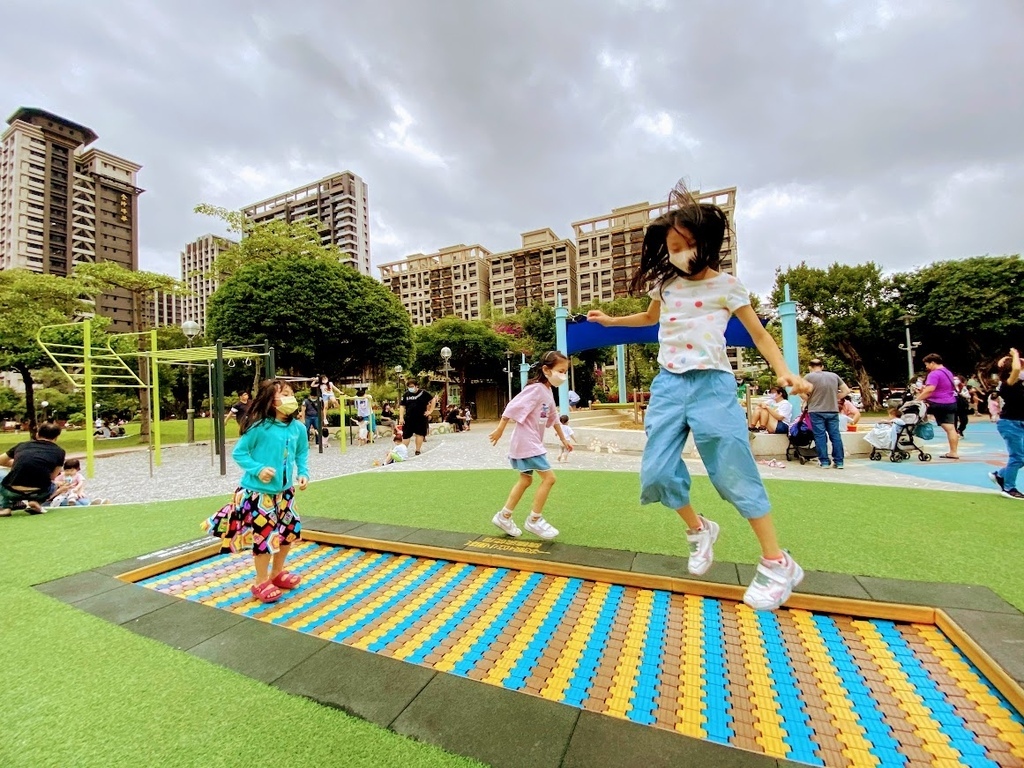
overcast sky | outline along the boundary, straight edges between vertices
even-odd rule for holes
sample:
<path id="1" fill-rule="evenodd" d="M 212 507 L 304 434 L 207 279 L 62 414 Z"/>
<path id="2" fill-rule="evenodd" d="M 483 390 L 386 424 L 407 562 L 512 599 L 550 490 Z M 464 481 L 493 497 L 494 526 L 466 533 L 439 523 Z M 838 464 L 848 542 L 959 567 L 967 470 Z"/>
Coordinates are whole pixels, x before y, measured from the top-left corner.
<path id="1" fill-rule="evenodd" d="M 458 243 L 480 243 L 494 252 L 518 247 L 520 232 L 545 227 L 571 238 L 571 223 L 643 200 L 660 201 L 680 176 L 696 189 L 738 186 L 739 275 L 754 292 L 767 293 L 779 266 L 875 260 L 890 270 L 979 254 L 1020 253 L 1024 239 L 1024 5 L 1018 0 L 514 0 L 439 0 L 309 1 L 301 3 L 5 0 L 0 35 L 0 106 L 6 118 L 20 106 L 40 107 L 91 127 L 101 137 L 95 146 L 139 162 L 141 268 L 177 275 L 183 244 L 217 225 L 191 212 L 200 201 L 236 208 L 341 170 L 352 170 L 369 184 L 373 264 Z"/>

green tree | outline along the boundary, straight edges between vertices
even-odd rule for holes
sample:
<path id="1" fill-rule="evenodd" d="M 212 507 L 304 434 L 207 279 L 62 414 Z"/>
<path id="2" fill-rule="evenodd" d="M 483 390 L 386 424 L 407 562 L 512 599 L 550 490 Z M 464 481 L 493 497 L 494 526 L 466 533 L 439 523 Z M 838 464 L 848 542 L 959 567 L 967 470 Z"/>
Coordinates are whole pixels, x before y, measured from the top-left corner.
<path id="1" fill-rule="evenodd" d="M 25 412 L 25 398 L 19 393 L 10 387 L 4 386 L 0 386 L 0 419 L 20 419 Z"/>
<path id="2" fill-rule="evenodd" d="M 1024 337 L 1024 262 L 1019 255 L 1005 256 L 982 256 L 953 261 L 938 262 L 909 273 L 894 275 L 898 303 L 913 316 L 913 337 L 922 342 L 921 350 L 939 352 L 947 365 L 955 370 L 987 373 L 993 362 L 1006 353 L 1010 346 L 1020 347 Z M 905 329 L 900 321 L 897 331 L 902 338 Z"/>
<path id="3" fill-rule="evenodd" d="M 207 204 L 199 204 L 194 212 L 220 219 L 229 231 L 241 239 L 221 252 L 214 266 L 215 277 L 222 280 L 235 274 L 244 266 L 272 260 L 284 256 L 322 258 L 341 264 L 346 256 L 336 245 L 323 245 L 319 232 L 320 222 L 311 217 L 289 222 L 282 220 L 255 223 L 241 212 Z"/>
<path id="4" fill-rule="evenodd" d="M 96 294 L 89 292 L 89 287 L 75 280 L 18 269 L 0 271 L 0 367 L 17 371 L 22 377 L 25 387 L 25 415 L 29 423 L 30 431 L 34 436 L 36 425 L 36 407 L 32 370 L 46 365 L 50 362 L 36 340 L 36 335 L 42 326 L 70 322 L 92 308 L 84 300 Z"/>
<path id="5" fill-rule="evenodd" d="M 453 352 L 450 361 L 453 377 L 460 387 L 460 402 L 465 402 L 467 395 L 467 386 L 471 380 L 498 381 L 506 362 L 505 350 L 509 349 L 510 339 L 495 332 L 485 321 L 469 321 L 453 317 L 446 317 L 427 326 L 415 328 L 415 359 L 413 365 L 413 371 L 440 371 L 443 367 L 440 350 L 447 346 Z"/>
<path id="6" fill-rule="evenodd" d="M 891 283 L 882 276 L 881 268 L 873 262 L 857 265 L 834 263 L 826 269 L 810 267 L 804 263 L 786 270 L 777 270 L 775 284 L 771 299 L 775 307 L 783 301 L 784 285 L 789 284 L 798 308 L 798 318 L 803 326 L 802 331 L 817 340 L 821 352 L 834 352 L 848 364 L 860 389 L 865 409 L 876 409 L 868 366 L 875 356 L 866 356 L 863 349 L 878 344 L 879 329 L 891 328 L 898 310 L 892 299 Z"/>
<path id="7" fill-rule="evenodd" d="M 545 352 L 556 348 L 555 310 L 552 306 L 542 301 L 538 300 L 516 314 L 515 319 L 521 327 L 529 342 L 528 354 L 539 356 Z"/>
<path id="8" fill-rule="evenodd" d="M 378 282 L 337 261 L 315 256 L 287 254 L 242 266 L 218 288 L 208 303 L 206 338 L 223 340 L 227 345 L 258 344 L 266 340 L 274 347 L 276 360 L 282 369 L 305 376 L 320 372 L 335 376 L 360 374 L 367 365 L 380 369 L 399 364 L 407 365 L 412 355 L 412 331 L 409 317 L 398 298 Z"/>

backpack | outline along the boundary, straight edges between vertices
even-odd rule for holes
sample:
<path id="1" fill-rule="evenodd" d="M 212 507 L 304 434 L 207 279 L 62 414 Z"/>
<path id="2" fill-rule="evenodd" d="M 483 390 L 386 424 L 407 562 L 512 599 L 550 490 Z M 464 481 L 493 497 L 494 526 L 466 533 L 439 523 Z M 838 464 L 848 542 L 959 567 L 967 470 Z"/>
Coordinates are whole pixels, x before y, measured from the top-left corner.
<path id="1" fill-rule="evenodd" d="M 790 443 L 796 446 L 807 446 L 813 439 L 813 430 L 809 413 L 806 409 L 790 426 L 788 431 Z"/>

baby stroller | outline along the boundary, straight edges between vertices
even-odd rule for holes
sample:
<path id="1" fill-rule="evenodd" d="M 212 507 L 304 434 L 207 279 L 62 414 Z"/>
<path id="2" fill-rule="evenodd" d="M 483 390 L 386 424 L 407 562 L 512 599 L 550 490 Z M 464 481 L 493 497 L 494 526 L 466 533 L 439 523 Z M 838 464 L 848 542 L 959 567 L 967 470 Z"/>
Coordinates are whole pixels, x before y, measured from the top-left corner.
<path id="1" fill-rule="evenodd" d="M 814 443 L 813 430 L 808 412 L 804 411 L 790 426 L 788 432 L 788 443 L 786 451 L 786 458 L 789 462 L 795 457 L 799 459 L 801 466 L 809 461 L 817 459 L 817 450 Z"/>
<path id="2" fill-rule="evenodd" d="M 928 462 L 933 457 L 914 441 L 915 436 L 931 439 L 923 432 L 934 429 L 930 423 L 926 422 L 927 403 L 917 400 L 911 400 L 901 405 L 899 419 L 886 429 L 884 424 L 877 425 L 865 438 L 872 447 L 870 459 L 874 461 L 881 461 L 883 451 L 889 451 L 891 462 L 896 463 L 910 459 L 911 455 L 910 451 L 917 451 L 919 461 Z"/>

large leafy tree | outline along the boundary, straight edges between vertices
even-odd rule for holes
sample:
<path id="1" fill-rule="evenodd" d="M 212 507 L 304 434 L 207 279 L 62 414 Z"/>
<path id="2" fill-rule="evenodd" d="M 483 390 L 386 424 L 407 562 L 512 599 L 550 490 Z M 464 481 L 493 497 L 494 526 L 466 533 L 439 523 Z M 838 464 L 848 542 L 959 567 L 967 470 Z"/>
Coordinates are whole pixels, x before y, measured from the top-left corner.
<path id="1" fill-rule="evenodd" d="M 896 275 L 893 279 L 901 306 L 914 316 L 912 324 L 914 338 L 922 342 L 921 350 L 939 352 L 947 365 L 955 370 L 985 373 L 991 365 L 1012 346 L 1020 347 L 1024 340 L 1024 262 L 1019 255 L 1006 256 L 983 256 L 954 261 L 937 262 L 910 273 Z"/>
<path id="2" fill-rule="evenodd" d="M 36 340 L 36 336 L 42 326 L 70 322 L 91 308 L 84 300 L 90 297 L 89 288 L 78 281 L 19 269 L 0 271 L 0 367 L 17 371 L 22 377 L 26 390 L 25 411 L 31 433 L 35 435 L 36 423 L 33 370 L 51 363 Z"/>
<path id="3" fill-rule="evenodd" d="M 472 380 L 499 380 L 506 363 L 505 351 L 511 349 L 512 339 L 496 332 L 484 321 L 469 321 L 454 317 L 447 317 L 415 330 L 415 359 L 413 365 L 414 371 L 441 371 L 443 366 L 440 350 L 446 346 L 453 352 L 450 360 L 451 376 L 460 385 L 461 399 L 464 403 L 467 393 L 467 387 Z"/>
<path id="4" fill-rule="evenodd" d="M 334 376 L 358 374 L 369 366 L 380 370 L 396 364 L 407 365 L 412 356 L 412 331 L 409 317 L 397 297 L 376 281 L 329 257 L 289 253 L 246 264 L 225 280 L 211 298 L 208 306 L 206 339 L 222 339 L 227 345 L 258 344 L 266 340 L 274 347 L 277 365 L 298 375 L 311 375 L 319 371 Z"/>
<path id="5" fill-rule="evenodd" d="M 811 267 L 804 263 L 786 270 L 778 270 L 771 300 L 776 306 L 783 301 L 784 285 L 790 285 L 792 297 L 798 304 L 798 318 L 803 326 L 802 331 L 815 340 L 823 352 L 833 351 L 847 363 L 858 384 L 865 407 L 872 410 L 877 407 L 872 391 L 869 367 L 878 357 L 875 350 L 886 345 L 879 343 L 897 327 L 898 306 L 892 301 L 891 283 L 882 275 L 881 268 L 873 262 L 858 265 L 834 263 L 826 269 Z M 895 342 L 886 354 L 894 359 Z"/>
<path id="6" fill-rule="evenodd" d="M 138 332 L 145 330 L 147 325 L 143 315 L 143 304 L 156 292 L 175 294 L 182 294 L 187 291 L 180 281 L 168 275 L 139 270 L 131 270 L 113 262 L 96 262 L 77 265 L 75 269 L 75 278 L 86 285 L 94 292 L 106 291 L 115 288 L 128 292 L 132 301 L 133 328 Z M 145 441 L 150 431 L 149 371 L 147 366 L 139 364 L 138 375 L 144 386 L 139 388 L 140 435 Z M 148 341 L 140 337 L 139 350 L 148 349 Z"/>

